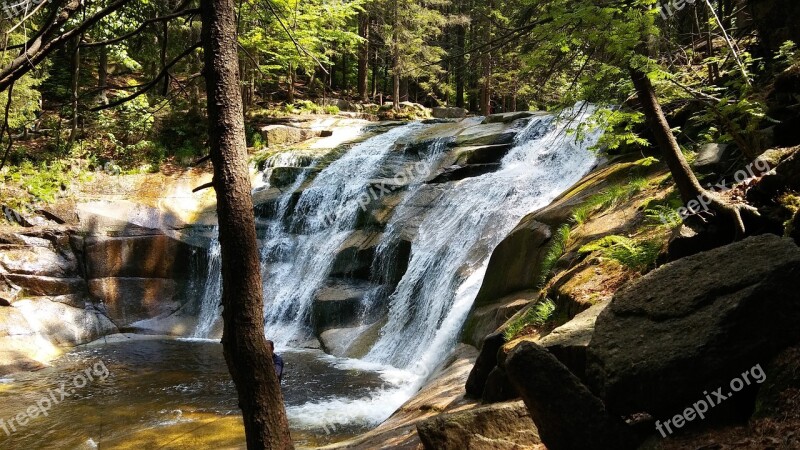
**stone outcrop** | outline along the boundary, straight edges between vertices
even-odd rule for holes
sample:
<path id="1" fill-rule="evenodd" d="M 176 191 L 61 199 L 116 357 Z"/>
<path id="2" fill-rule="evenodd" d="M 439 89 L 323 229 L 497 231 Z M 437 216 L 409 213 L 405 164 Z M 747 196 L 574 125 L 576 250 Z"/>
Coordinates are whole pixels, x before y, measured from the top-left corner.
<path id="1" fill-rule="evenodd" d="M 551 237 L 550 227 L 531 218 L 526 218 L 495 249 L 490 259 L 486 277 L 476 298 L 474 308 L 479 308 L 507 295 L 515 292 L 533 288 L 539 275 L 539 266 L 544 255 L 545 245 Z"/>
<path id="2" fill-rule="evenodd" d="M 470 127 L 461 132 L 457 137 L 455 142 L 457 146 L 477 146 L 503 144 L 508 144 L 512 142 L 518 130 L 503 123 L 491 123 Z"/>
<path id="3" fill-rule="evenodd" d="M 338 328 L 347 328 L 358 326 L 362 307 L 362 301 L 369 291 L 377 287 L 368 283 L 343 280 L 332 280 L 316 293 L 311 314 L 311 325 L 318 335 L 329 329 Z"/>
<path id="4" fill-rule="evenodd" d="M 519 111 L 517 112 L 512 112 L 492 114 L 488 116 L 484 119 L 484 124 L 503 123 L 508 123 L 513 122 L 520 119 L 524 119 L 544 114 L 542 112 L 534 111 Z"/>
<path id="5" fill-rule="evenodd" d="M 456 413 L 443 414 L 419 423 L 416 429 L 426 450 L 516 450 L 529 449 L 541 444 L 537 430 L 533 423 L 522 401 L 509 403 L 491 405 Z"/>
<path id="6" fill-rule="evenodd" d="M 522 397 L 539 431 L 542 442 L 551 450 L 572 449 L 598 450 L 635 448 L 635 444 L 621 421 L 612 417 L 606 410 L 602 401 L 591 393 L 588 388 L 547 350 L 531 342 L 524 342 L 514 348 L 508 356 L 505 366 L 510 380 Z"/>
<path id="7" fill-rule="evenodd" d="M 548 334 L 539 339 L 538 344 L 545 348 L 551 353 L 574 374 L 584 380 L 586 367 L 586 353 L 593 336 L 598 316 L 607 308 L 610 302 L 606 301 L 597 304 L 578 314 L 571 320 L 565 324 L 556 328 Z"/>
<path id="8" fill-rule="evenodd" d="M 267 147 L 273 147 L 283 145 L 289 145 L 299 143 L 317 137 L 321 137 L 321 132 L 312 129 L 302 128 L 286 125 L 268 125 L 261 128 L 260 132 L 265 142 Z"/>
<path id="9" fill-rule="evenodd" d="M 780 350 L 800 341 L 800 292 L 795 287 L 800 275 L 800 249 L 789 239 L 763 235 L 679 260 L 661 267 L 617 292 L 609 307 L 599 316 L 587 356 L 587 377 L 593 389 L 616 414 L 647 412 L 657 417 L 671 416 L 697 400 L 699 391 L 713 391 L 721 385 L 727 395 L 729 382 L 757 364 L 765 364 Z M 713 412 L 746 413 L 748 395 L 741 393 L 718 405 Z"/>
<path id="10" fill-rule="evenodd" d="M 464 118 L 467 114 L 467 110 L 463 108 L 455 107 L 433 107 L 432 110 L 432 117 L 439 119 L 453 119 Z"/>

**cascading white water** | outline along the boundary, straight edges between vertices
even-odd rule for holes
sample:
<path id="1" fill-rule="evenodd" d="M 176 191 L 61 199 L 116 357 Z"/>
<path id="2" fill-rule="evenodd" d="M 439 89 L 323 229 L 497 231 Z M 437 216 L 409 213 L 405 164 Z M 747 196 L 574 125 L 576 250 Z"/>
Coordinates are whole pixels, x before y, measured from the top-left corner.
<path id="1" fill-rule="evenodd" d="M 280 347 L 309 337 L 308 320 L 315 293 L 325 282 L 336 254 L 344 241 L 351 235 L 361 207 L 359 200 L 364 195 L 368 183 L 376 175 L 381 163 L 399 140 L 426 127 L 419 123 L 410 123 L 373 137 L 356 145 L 318 174 L 309 187 L 303 191 L 288 227 L 282 227 L 266 239 L 277 243 L 269 253 L 264 281 L 264 290 L 267 294 L 265 309 L 265 333 Z"/>
<path id="2" fill-rule="evenodd" d="M 514 148 L 504 157 L 499 171 L 455 183 L 448 187 L 424 218 L 412 246 L 411 258 L 407 272 L 390 298 L 390 309 L 388 321 L 381 331 L 381 336 L 365 359 L 398 367 L 431 370 L 450 352 L 478 291 L 492 251 L 519 222 L 525 215 L 548 204 L 590 170 L 596 160 L 594 154 L 588 149 L 597 143 L 599 131 L 591 133 L 579 142 L 567 134 L 568 120 L 558 120 L 551 116 L 538 116 L 516 138 Z M 582 123 L 591 112 L 591 108 L 585 107 L 562 113 L 576 123 Z M 402 210 L 398 208 L 394 217 L 404 217 Z"/>
<path id="3" fill-rule="evenodd" d="M 204 339 L 210 336 L 215 323 L 219 318 L 222 279 L 221 270 L 221 249 L 218 238 L 218 230 L 215 226 L 214 237 L 210 243 L 208 253 L 208 262 L 205 280 L 201 298 L 201 307 L 199 315 L 198 323 L 192 335 L 193 338 L 200 338 Z"/>
<path id="4" fill-rule="evenodd" d="M 289 409 L 290 418 L 310 425 L 346 423 L 361 421 L 377 424 L 384 420 L 414 393 L 454 347 L 458 335 L 481 285 L 491 253 L 525 215 L 548 204 L 590 170 L 597 158 L 590 149 L 598 142 L 600 131 L 590 132 L 579 141 L 567 131 L 570 125 L 584 122 L 594 109 L 585 105 L 579 105 L 558 117 L 537 116 L 517 136 L 514 147 L 503 160 L 500 170 L 477 177 L 447 184 L 424 217 L 412 245 L 411 259 L 407 271 L 390 298 L 389 316 L 378 341 L 361 363 L 402 369 L 386 387 L 365 398 L 353 399 L 334 398 Z M 378 250 L 392 248 L 392 239 L 397 239 L 404 224 L 399 222 L 407 219 L 406 205 L 414 205 L 413 196 L 424 195 L 424 189 L 413 189 L 395 211 Z"/>
<path id="5" fill-rule="evenodd" d="M 207 339 L 212 336 L 215 324 L 221 319 L 221 302 L 222 286 L 221 263 L 221 250 L 218 238 L 218 226 L 214 232 L 214 237 L 210 243 L 208 251 L 208 264 L 201 301 L 198 323 L 192 335 L 193 338 Z M 277 167 L 283 164 L 296 164 L 307 163 L 308 167 L 299 174 L 297 178 L 283 193 L 277 200 L 275 213 L 267 225 L 267 238 L 261 250 L 262 268 L 264 262 L 270 254 L 279 250 L 284 241 L 280 239 L 281 235 L 282 224 L 289 210 L 292 195 L 300 188 L 316 165 L 316 160 L 305 160 L 287 151 L 290 156 L 277 160 L 272 159 L 267 163 L 267 167 Z M 267 189 L 271 186 L 267 184 L 260 189 Z M 268 173 L 264 173 L 264 178 L 268 179 Z"/>

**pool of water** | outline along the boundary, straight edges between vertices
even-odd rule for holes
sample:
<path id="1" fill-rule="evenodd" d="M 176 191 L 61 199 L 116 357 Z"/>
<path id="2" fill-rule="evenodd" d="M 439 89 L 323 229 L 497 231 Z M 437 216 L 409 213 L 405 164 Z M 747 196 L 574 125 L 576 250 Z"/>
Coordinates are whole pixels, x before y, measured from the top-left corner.
<path id="1" fill-rule="evenodd" d="M 227 371 L 220 344 L 212 341 L 156 339 L 132 339 L 122 342 L 97 343 L 68 353 L 43 370 L 0 378 L 0 449 L 125 449 L 244 448 L 244 435 L 234 387 Z M 335 358 L 315 350 L 280 350 L 286 364 L 283 391 L 294 439 L 299 447 L 311 447 L 344 439 L 373 427 L 388 416 L 407 395 L 403 386 L 410 386 L 414 380 L 410 374 L 353 360 Z"/>

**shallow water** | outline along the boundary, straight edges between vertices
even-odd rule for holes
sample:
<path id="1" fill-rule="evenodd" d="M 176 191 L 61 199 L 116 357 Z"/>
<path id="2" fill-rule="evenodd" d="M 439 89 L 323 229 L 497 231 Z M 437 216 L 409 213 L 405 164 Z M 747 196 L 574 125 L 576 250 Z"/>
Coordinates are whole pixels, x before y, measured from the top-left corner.
<path id="1" fill-rule="evenodd" d="M 37 372 L 16 374 L 0 380 L 0 445 L 1 449 L 132 449 L 243 448 L 244 438 L 234 387 L 226 368 L 220 344 L 210 341 L 188 340 L 135 340 L 85 347 L 65 355 L 48 368 Z M 299 447 L 313 446 L 345 439 L 375 425 L 368 414 L 342 409 L 337 412 L 348 419 L 330 421 L 320 414 L 316 405 L 333 403 L 340 398 L 369 398 L 377 392 L 402 380 L 402 375 L 354 361 L 335 358 L 313 350 L 287 350 L 282 353 L 286 365 L 283 390 L 294 438 Z M 51 403 L 46 416 L 40 411 L 27 417 L 27 425 L 21 426 L 15 416 L 41 404 L 46 409 L 48 405 L 44 398 Z M 62 382 L 68 396 L 60 402 Z"/>

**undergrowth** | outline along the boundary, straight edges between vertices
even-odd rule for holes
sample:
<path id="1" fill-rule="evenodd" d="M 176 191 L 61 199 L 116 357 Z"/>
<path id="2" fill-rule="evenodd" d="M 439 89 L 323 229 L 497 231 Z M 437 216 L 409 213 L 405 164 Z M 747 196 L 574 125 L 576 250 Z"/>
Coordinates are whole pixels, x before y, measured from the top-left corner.
<path id="1" fill-rule="evenodd" d="M 656 240 L 637 240 L 622 236 L 614 235 L 610 235 L 597 240 L 585 245 L 578 250 L 582 253 L 588 253 L 599 252 L 601 256 L 618 262 L 625 267 L 638 272 L 645 272 L 655 267 L 657 260 L 662 248 L 662 244 Z"/>
<path id="2" fill-rule="evenodd" d="M 565 252 L 569 241 L 571 230 L 570 225 L 564 224 L 556 230 L 542 260 L 536 286 L 537 290 L 543 288 L 550 276 L 557 262 Z"/>

